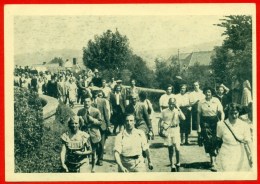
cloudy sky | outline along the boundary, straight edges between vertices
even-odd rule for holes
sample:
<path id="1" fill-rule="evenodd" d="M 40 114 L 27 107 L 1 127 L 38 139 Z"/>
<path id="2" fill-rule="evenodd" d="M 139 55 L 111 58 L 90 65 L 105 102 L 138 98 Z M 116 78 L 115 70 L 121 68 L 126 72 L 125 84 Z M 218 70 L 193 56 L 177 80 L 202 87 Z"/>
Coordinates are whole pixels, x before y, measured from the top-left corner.
<path id="1" fill-rule="evenodd" d="M 129 16 L 121 15 L 115 16 L 107 15 L 97 16 L 99 15 L 69 16 L 24 16 L 14 16 L 14 48 L 15 54 L 27 53 L 39 51 L 43 52 L 46 51 L 64 49 L 71 49 L 82 50 L 83 47 L 87 45 L 88 40 L 93 39 L 95 35 L 99 35 L 109 29 L 113 31 L 118 29 L 120 33 L 127 36 L 129 40 L 131 48 L 136 51 L 185 47 L 190 45 L 194 45 L 202 43 L 216 41 L 221 43 L 223 39 L 223 28 L 212 25 L 220 22 L 219 19 L 223 18 L 223 16 L 217 15 L 191 15 L 157 16 L 151 15 L 139 16 Z"/>

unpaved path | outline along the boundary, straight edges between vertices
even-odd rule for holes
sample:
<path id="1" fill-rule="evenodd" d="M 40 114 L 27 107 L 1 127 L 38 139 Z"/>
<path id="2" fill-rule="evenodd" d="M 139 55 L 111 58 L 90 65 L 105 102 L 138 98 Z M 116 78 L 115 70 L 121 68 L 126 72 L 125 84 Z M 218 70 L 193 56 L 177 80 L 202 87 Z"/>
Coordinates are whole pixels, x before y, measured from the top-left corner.
<path id="1" fill-rule="evenodd" d="M 190 136 L 189 140 L 192 145 L 186 146 L 182 146 L 180 151 L 181 155 L 181 165 L 180 172 L 205 172 L 209 171 L 210 173 L 209 166 L 209 157 L 204 153 L 204 148 L 197 145 L 197 134 L 194 130 Z M 155 135 L 155 139 L 150 141 L 150 148 L 152 159 L 154 165 L 154 169 L 152 171 L 148 170 L 148 172 L 170 172 L 170 168 L 168 156 L 168 149 L 163 144 L 163 140 L 158 134 L 158 127 L 159 113 L 155 113 L 152 118 L 152 122 Z M 115 136 L 109 136 L 106 143 L 106 154 L 104 155 L 104 159 L 103 166 L 96 166 L 96 172 L 117 172 L 117 165 L 114 158 L 113 153 L 114 142 Z M 72 111 L 77 112 L 83 106 L 76 105 Z"/>

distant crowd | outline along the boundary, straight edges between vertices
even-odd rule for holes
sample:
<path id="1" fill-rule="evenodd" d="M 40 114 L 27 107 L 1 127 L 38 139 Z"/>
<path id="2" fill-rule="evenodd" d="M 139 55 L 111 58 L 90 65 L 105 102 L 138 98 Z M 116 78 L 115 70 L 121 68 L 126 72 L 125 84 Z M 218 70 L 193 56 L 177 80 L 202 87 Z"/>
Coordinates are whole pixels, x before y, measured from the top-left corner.
<path id="1" fill-rule="evenodd" d="M 78 111 L 77 116 L 71 117 L 68 121 L 69 130 L 62 135 L 62 141 L 61 160 L 63 169 L 67 172 L 95 172 L 95 165 L 103 166 L 103 156 L 105 152 L 105 143 L 108 135 L 116 135 L 114 153 L 119 172 L 146 172 L 145 157 L 148 161 L 148 168 L 153 170 L 152 158 L 149 149 L 149 142 L 155 137 L 152 124 L 153 105 L 147 97 L 147 93 L 136 86 L 136 80 L 131 78 L 129 88 L 122 85 L 122 80 L 112 78 L 108 81 L 102 78 L 98 70 L 88 70 L 80 74 L 75 74 L 68 70 L 55 73 L 45 72 L 40 72 L 16 66 L 14 73 L 14 85 L 56 98 L 73 108 L 75 104 L 82 104 L 83 108 Z M 168 85 L 165 89 L 165 93 L 160 97 L 159 102 L 161 116 L 158 123 L 160 136 L 164 138 L 164 144 L 168 149 L 170 163 L 172 172 L 180 171 L 181 146 L 190 145 L 189 136 L 192 130 L 196 130 L 198 134 L 198 144 L 205 147 L 205 151 L 210 157 L 210 167 L 212 171 L 249 171 L 252 165 L 251 144 L 253 140 L 252 101 L 251 83 L 247 80 L 243 81 L 242 88 L 238 80 L 234 80 L 234 84 L 230 89 L 223 84 L 218 85 L 216 90 L 208 87 L 201 91 L 199 81 L 194 81 L 192 91 L 188 91 L 186 82 L 180 83 L 178 87 L 180 89 L 175 95 L 173 85 Z"/>

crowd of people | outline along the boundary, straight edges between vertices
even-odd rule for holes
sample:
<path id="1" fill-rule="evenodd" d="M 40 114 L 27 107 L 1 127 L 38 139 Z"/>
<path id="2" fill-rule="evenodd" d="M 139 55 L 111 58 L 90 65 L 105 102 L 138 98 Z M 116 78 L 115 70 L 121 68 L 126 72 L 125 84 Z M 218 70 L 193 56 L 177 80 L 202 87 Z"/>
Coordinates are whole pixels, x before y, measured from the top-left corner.
<path id="1" fill-rule="evenodd" d="M 153 105 L 147 97 L 147 93 L 137 88 L 135 79 L 130 79 L 130 87 L 122 86 L 122 80 L 111 79 L 110 83 L 101 77 L 97 68 L 93 71 L 89 70 L 80 74 L 76 75 L 69 71 L 61 71 L 56 73 L 44 72 L 34 72 L 17 67 L 14 73 L 14 85 L 32 90 L 56 98 L 61 102 L 73 108 L 75 104 L 80 104 L 84 107 L 78 111 L 77 115 L 69 118 L 68 123 L 68 131 L 61 136 L 62 140 L 61 161 L 64 172 L 95 172 L 96 165 L 102 166 L 106 140 L 109 135 L 115 135 L 114 156 L 120 172 L 146 172 L 145 160 L 147 159 L 149 169 L 153 170 L 152 158 L 149 149 L 149 143 L 154 137 L 152 122 Z M 192 130 L 197 131 L 198 135 L 198 144 L 205 147 L 205 151 L 210 157 L 211 171 L 248 171 L 252 166 L 251 144 L 253 140 L 252 107 L 252 98 L 250 81 L 245 80 L 243 84 L 243 90 L 239 92 L 240 84 L 236 81 L 230 89 L 223 84 L 219 85 L 216 90 L 207 86 L 202 92 L 199 81 L 194 81 L 193 90 L 189 91 L 186 83 L 181 83 L 179 87 L 180 91 L 176 93 L 172 85 L 168 85 L 159 100 L 160 111 L 159 134 L 164 139 L 164 145 L 168 148 L 169 160 L 171 167 L 171 173 L 180 171 L 181 146 L 190 145 L 189 136 Z"/>

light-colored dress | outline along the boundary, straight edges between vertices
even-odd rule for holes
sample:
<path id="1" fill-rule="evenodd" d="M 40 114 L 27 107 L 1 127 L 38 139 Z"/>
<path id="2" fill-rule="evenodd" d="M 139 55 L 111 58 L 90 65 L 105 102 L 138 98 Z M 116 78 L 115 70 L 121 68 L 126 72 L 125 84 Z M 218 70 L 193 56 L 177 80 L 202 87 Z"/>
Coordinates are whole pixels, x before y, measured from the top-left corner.
<path id="1" fill-rule="evenodd" d="M 43 87 L 44 81 L 42 80 L 41 82 L 39 79 L 38 84 L 38 94 L 43 94 Z"/>
<path id="2" fill-rule="evenodd" d="M 252 102 L 252 96 L 251 92 L 248 88 L 244 88 L 243 91 L 241 101 L 241 105 L 244 106 L 248 106 L 249 103 Z"/>
<path id="3" fill-rule="evenodd" d="M 80 151 L 84 152 L 86 150 L 91 150 L 90 137 L 88 133 L 79 130 L 76 134 L 73 135 L 68 132 L 63 133 L 61 137 L 62 141 L 62 142 L 66 147 L 66 160 L 65 162 L 69 170 L 69 172 L 73 172 L 88 173 L 90 172 L 89 159 L 88 155 L 80 155 L 75 153 L 75 151 Z"/>
<path id="4" fill-rule="evenodd" d="M 77 86 L 74 82 L 72 83 L 68 83 L 67 88 L 67 90 L 69 94 L 69 100 L 73 102 L 77 101 L 76 100 L 77 90 Z"/>
<path id="5" fill-rule="evenodd" d="M 228 128 L 224 123 L 225 122 L 218 122 L 217 131 L 217 136 L 223 140 L 223 143 L 220 149 L 219 153 L 217 157 L 217 170 L 221 172 L 226 171 L 249 171 L 250 169 L 249 163 L 245 149 L 243 143 L 239 143 L 234 137 L 231 132 Z M 235 124 L 231 124 L 227 118 L 226 122 L 232 130 L 238 139 L 250 142 L 251 140 L 250 129 L 247 123 L 239 119 L 238 118 Z"/>

